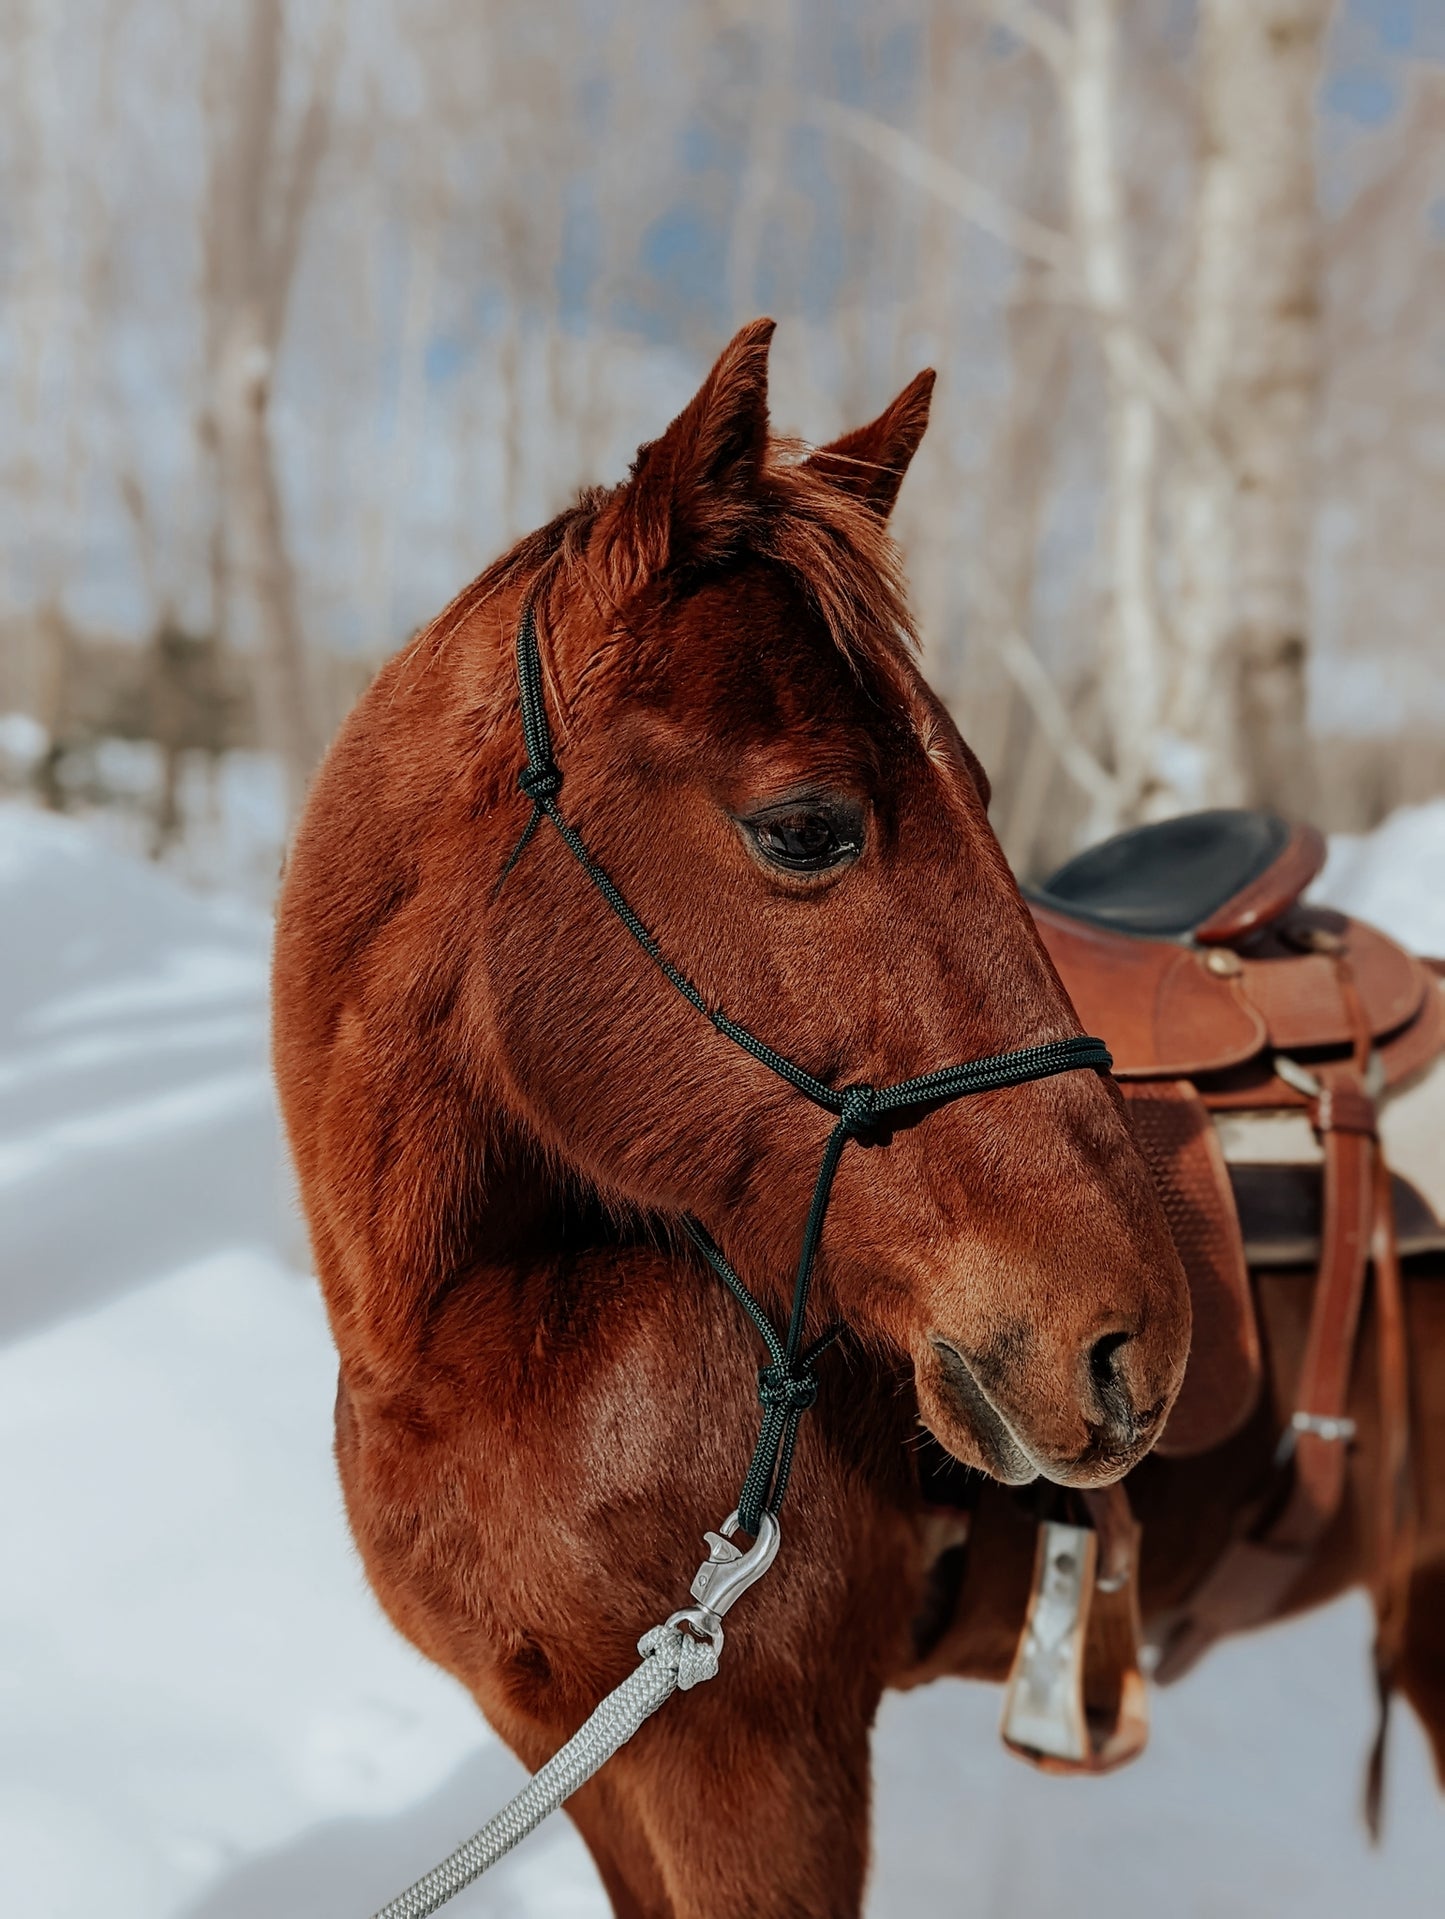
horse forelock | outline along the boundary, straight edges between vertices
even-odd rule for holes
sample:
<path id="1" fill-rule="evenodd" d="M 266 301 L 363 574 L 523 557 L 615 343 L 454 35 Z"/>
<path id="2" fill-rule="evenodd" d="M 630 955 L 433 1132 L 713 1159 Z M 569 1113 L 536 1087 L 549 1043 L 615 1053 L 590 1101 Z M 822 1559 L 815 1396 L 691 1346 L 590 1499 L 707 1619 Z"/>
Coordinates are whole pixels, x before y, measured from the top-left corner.
<path id="1" fill-rule="evenodd" d="M 511 615 L 528 596 L 534 599 L 544 640 L 581 614 L 594 628 L 594 642 L 580 675 L 584 683 L 627 670 L 632 611 L 645 602 L 662 618 L 702 583 L 751 559 L 776 567 L 804 596 L 852 673 L 871 667 L 887 684 L 900 684 L 900 670 L 917 650 L 917 635 L 906 598 L 901 556 L 883 517 L 864 500 L 840 487 L 806 459 L 811 449 L 801 441 L 773 437 L 765 463 L 744 501 L 719 501 L 717 518 L 725 522 L 725 534 L 682 547 L 667 567 L 640 587 L 611 569 L 606 543 L 593 538 L 626 503 L 635 481 L 588 489 L 552 521 L 524 537 L 460 592 L 418 635 L 411 650 L 424 670 L 441 661 L 458 635 L 494 600 L 504 600 Z"/>
<path id="2" fill-rule="evenodd" d="M 764 476 L 773 496 L 756 553 L 781 565 L 812 601 L 843 657 L 854 667 L 864 660 L 883 665 L 917 649 L 917 638 L 906 596 L 901 555 L 884 518 L 861 497 L 841 489 L 820 470 L 806 462 L 807 449 L 797 442 L 773 441 L 776 456 Z"/>

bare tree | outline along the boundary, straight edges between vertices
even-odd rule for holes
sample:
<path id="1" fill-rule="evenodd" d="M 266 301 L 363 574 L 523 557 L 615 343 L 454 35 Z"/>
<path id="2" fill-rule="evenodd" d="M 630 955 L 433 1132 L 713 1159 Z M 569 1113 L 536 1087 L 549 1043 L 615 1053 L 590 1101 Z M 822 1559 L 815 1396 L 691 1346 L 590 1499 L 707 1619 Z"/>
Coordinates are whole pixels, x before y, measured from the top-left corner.
<path id="1" fill-rule="evenodd" d="M 1308 564 L 1314 501 L 1314 457 L 1319 398 L 1322 297 L 1314 106 L 1331 0 L 1202 0 L 1199 29 L 1201 149 L 1195 216 L 1196 258 L 1184 349 L 1185 380 L 1192 402 L 1228 459 L 1229 473 L 1197 461 L 1181 485 L 1175 509 L 1181 667 L 1173 705 L 1176 729 L 1213 707 L 1211 791 L 1308 812 L 1312 798 L 1307 724 Z M 1233 694 L 1223 714 L 1208 693 L 1223 675 Z"/>
<path id="2" fill-rule="evenodd" d="M 223 562 L 218 568 L 227 605 L 215 609 L 223 631 L 239 597 L 254 627 L 264 732 L 284 766 L 289 811 L 295 811 L 323 746 L 301 627 L 269 410 L 276 366 L 306 218 L 327 136 L 330 46 L 326 50 L 288 154 L 282 153 L 280 107 L 284 30 L 280 0 L 248 0 L 238 49 L 222 34 L 213 44 L 210 88 L 213 141 L 206 211 L 206 291 L 214 439 L 220 476 L 219 525 Z"/>
<path id="3" fill-rule="evenodd" d="M 1445 689 L 1423 641 L 1445 581 L 1430 505 L 1444 472 L 1437 320 L 1445 258 L 1438 227 L 1445 92 L 1429 62 L 1398 53 L 1401 110 L 1375 128 L 1335 118 L 1317 143 L 1328 0 L 911 0 L 839 24 L 789 0 L 536 6 L 424 0 L 346 12 L 350 60 L 338 76 L 340 0 L 211 0 L 177 11 L 168 55 L 117 0 L 96 0 L 84 53 L 63 44 L 39 0 L 0 0 L 17 57 L 1 73 L 0 151 L 14 213 L 1 265 L 0 348 L 17 377 L 1 400 L 12 539 L 0 547 L 5 692 L 55 731 L 82 695 L 91 638 L 135 642 L 136 608 L 162 631 L 216 624 L 252 681 L 262 716 L 245 731 L 283 763 L 292 806 L 357 677 L 498 545 L 623 460 L 725 325 L 765 308 L 781 317 L 780 421 L 822 434 L 860 416 L 926 360 L 942 371 L 929 443 L 899 516 L 932 674 L 994 774 L 995 817 L 1015 860 L 1036 868 L 1082 836 L 1191 805 L 1261 799 L 1296 811 L 1308 805 L 1307 665 L 1338 732 L 1410 716 Z M 1355 825 L 1438 784 L 1438 749 L 1422 727 L 1414 755 L 1331 741 L 1328 824 Z M 204 114 L 160 137 L 147 116 L 161 72 L 208 73 Z M 279 413 L 277 370 L 319 456 L 295 473 Z M 117 552 L 129 578 L 99 615 L 96 588 Z M 194 419 L 202 458 L 176 462 L 177 428 Z"/>
<path id="4" fill-rule="evenodd" d="M 1056 299 L 1076 305 L 1094 329 L 1105 364 L 1105 499 L 1101 516 L 1104 613 L 1094 660 L 1108 751 L 1102 759 L 1074 729 L 1066 764 L 1088 779 L 1094 830 L 1211 801 L 1254 799 L 1305 812 L 1310 800 L 1306 689 L 1308 585 L 1321 300 L 1313 112 L 1329 0 L 1201 0 L 1199 60 L 1202 152 L 1197 165 L 1195 267 L 1184 305 L 1182 370 L 1155 344 L 1133 257 L 1140 242 L 1120 143 L 1128 117 L 1120 90 L 1122 0 L 1073 0 L 1064 20 L 1033 0 L 992 0 L 992 12 L 1051 73 L 1057 86 L 1070 214 L 1065 234 L 1012 207 L 926 146 L 849 108 L 814 114 L 970 221 L 1009 241 Z M 1040 699 L 1041 675 L 1014 623 L 1004 653 L 1045 737 L 1058 740 L 1062 709 Z M 1169 618 L 1162 607 L 1160 499 L 1173 470 Z"/>
<path id="5" fill-rule="evenodd" d="M 1159 418 L 1140 363 L 1138 337 L 1142 328 L 1131 255 L 1131 236 L 1116 146 L 1120 107 L 1115 89 L 1119 0 L 1074 0 L 1072 35 L 1052 59 L 1061 83 L 1068 133 L 1068 173 L 1080 278 L 1104 346 L 1108 385 L 1106 546 L 1108 611 L 1099 659 L 1119 808 L 1126 817 L 1143 809 L 1159 779 L 1154 761 L 1166 669 L 1156 595 L 1154 524 L 1159 448 Z"/>

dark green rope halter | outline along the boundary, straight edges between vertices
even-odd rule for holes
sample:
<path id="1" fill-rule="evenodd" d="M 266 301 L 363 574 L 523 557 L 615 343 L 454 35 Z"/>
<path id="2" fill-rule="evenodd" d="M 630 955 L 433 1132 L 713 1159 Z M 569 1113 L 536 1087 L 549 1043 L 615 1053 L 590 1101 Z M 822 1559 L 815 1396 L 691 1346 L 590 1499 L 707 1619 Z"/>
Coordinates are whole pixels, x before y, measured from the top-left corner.
<path id="1" fill-rule="evenodd" d="M 533 812 L 504 869 L 499 886 L 521 857 L 544 816 L 554 824 L 563 842 L 612 911 L 671 984 L 722 1034 L 835 1118 L 818 1171 L 803 1236 L 787 1333 L 781 1337 L 700 1221 L 686 1214 L 681 1222 L 690 1239 L 749 1316 L 767 1348 L 770 1362 L 759 1372 L 759 1397 L 764 1410 L 763 1426 L 736 1505 L 742 1530 L 756 1536 L 762 1512 L 776 1513 L 787 1487 L 801 1416 L 817 1399 L 816 1358 L 843 1330 L 836 1325 L 805 1347 L 803 1333 L 812 1273 L 836 1170 L 846 1145 L 895 1116 L 937 1106 L 984 1091 L 1017 1085 L 1076 1069 L 1110 1070 L 1112 1059 L 1101 1039 L 1077 1036 L 943 1068 L 884 1088 L 861 1085 L 833 1089 L 706 1002 L 695 985 L 671 962 L 557 805 L 563 777 L 553 758 L 533 609 L 528 601 L 516 635 L 520 704 L 527 762 L 516 784 L 532 802 Z"/>

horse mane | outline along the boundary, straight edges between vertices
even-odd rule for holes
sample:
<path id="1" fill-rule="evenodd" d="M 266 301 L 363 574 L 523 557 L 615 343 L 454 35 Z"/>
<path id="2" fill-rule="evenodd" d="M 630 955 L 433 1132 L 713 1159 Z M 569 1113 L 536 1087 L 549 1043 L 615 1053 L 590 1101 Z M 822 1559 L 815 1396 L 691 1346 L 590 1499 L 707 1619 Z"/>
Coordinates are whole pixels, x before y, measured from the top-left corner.
<path id="1" fill-rule="evenodd" d="M 774 436 L 740 511 L 736 499 L 727 503 L 725 538 L 693 539 L 647 587 L 671 598 L 750 558 L 779 566 L 819 615 L 839 652 L 855 673 L 867 662 L 890 676 L 918 648 L 917 634 L 907 602 L 901 555 L 884 518 L 864 497 L 839 485 L 805 441 Z M 416 647 L 433 655 L 492 598 L 517 592 L 533 595 L 547 624 L 567 590 L 580 583 L 611 621 L 620 622 L 638 587 L 610 564 L 611 548 L 595 554 L 593 536 L 624 508 L 649 449 L 644 447 L 629 479 L 610 486 L 590 486 L 546 525 L 525 536 L 481 573 L 417 636 Z"/>

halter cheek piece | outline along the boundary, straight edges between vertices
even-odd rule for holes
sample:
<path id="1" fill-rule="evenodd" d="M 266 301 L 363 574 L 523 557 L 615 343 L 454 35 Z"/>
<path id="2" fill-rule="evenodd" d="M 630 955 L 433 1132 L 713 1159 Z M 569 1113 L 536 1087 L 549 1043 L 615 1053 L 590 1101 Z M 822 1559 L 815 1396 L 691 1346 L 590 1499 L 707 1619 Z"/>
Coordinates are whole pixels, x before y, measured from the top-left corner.
<path id="1" fill-rule="evenodd" d="M 533 609 L 530 600 L 523 610 L 517 636 L 519 698 L 527 761 L 516 783 L 533 804 L 531 816 L 502 873 L 499 889 L 529 844 L 545 816 L 608 906 L 667 979 L 719 1032 L 837 1120 L 824 1149 L 803 1234 L 787 1334 L 781 1337 L 701 1222 L 683 1214 L 682 1226 L 712 1269 L 747 1312 L 768 1349 L 770 1363 L 759 1372 L 759 1396 L 764 1412 L 761 1432 L 737 1502 L 737 1519 L 744 1532 L 757 1537 L 765 1514 L 776 1514 L 788 1484 L 799 1420 L 817 1397 L 816 1358 L 843 1330 L 838 1324 L 804 1347 L 803 1332 L 812 1274 L 836 1169 L 848 1140 L 862 1138 L 894 1116 L 936 1107 L 977 1093 L 1021 1084 L 1077 1069 L 1110 1070 L 1112 1058 L 1101 1039 L 1077 1036 L 950 1066 L 881 1089 L 864 1084 L 838 1089 L 829 1086 L 706 1003 L 696 986 L 669 960 L 556 803 L 564 778 L 553 757 Z"/>

